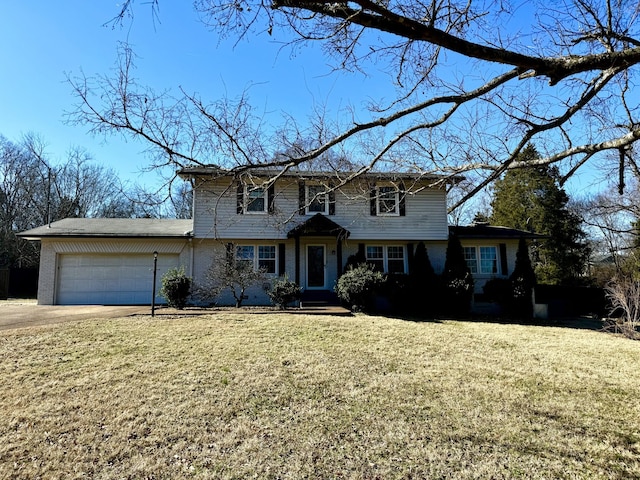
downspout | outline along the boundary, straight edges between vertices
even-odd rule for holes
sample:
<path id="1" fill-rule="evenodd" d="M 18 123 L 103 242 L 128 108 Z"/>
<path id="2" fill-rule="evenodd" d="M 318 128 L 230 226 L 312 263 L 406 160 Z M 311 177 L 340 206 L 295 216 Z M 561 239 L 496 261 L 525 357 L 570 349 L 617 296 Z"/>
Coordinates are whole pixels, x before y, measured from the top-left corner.
<path id="1" fill-rule="evenodd" d="M 337 260 L 337 277 L 339 278 L 342 274 L 342 254 L 343 256 L 342 249 L 342 240 L 340 236 L 337 237 L 336 251 L 337 255 L 336 254 Z"/>
<path id="2" fill-rule="evenodd" d="M 193 278 L 194 266 L 194 252 L 193 239 L 191 236 L 188 240 L 189 248 L 190 249 L 189 256 L 189 275 L 192 279 Z"/>
<path id="3" fill-rule="evenodd" d="M 295 240 L 295 281 L 298 285 L 302 285 L 300 283 L 300 237 L 296 235 Z"/>

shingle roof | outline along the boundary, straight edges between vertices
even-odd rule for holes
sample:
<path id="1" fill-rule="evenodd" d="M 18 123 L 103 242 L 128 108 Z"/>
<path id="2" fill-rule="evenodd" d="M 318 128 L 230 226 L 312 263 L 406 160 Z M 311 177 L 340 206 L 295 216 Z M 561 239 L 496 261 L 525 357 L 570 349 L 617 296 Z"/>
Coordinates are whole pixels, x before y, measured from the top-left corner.
<path id="1" fill-rule="evenodd" d="M 460 182 L 464 178 L 458 175 L 446 175 L 422 173 L 400 172 L 376 172 L 368 171 L 357 175 L 356 177 L 371 180 L 403 180 L 439 182 L 456 183 Z M 255 168 L 246 172 L 258 177 L 263 176 L 270 177 L 274 176 L 285 177 L 292 177 L 304 179 L 329 179 L 346 178 L 355 172 L 310 171 L 304 170 L 290 169 L 283 173 L 279 170 Z M 186 167 L 178 171 L 177 174 L 182 177 L 201 176 L 232 177 L 236 174 L 232 171 L 226 170 L 213 166 L 195 166 L 193 167 Z"/>
<path id="2" fill-rule="evenodd" d="M 46 225 L 19 233 L 18 236 L 32 240 L 48 237 L 130 237 L 163 237 L 167 238 L 176 237 L 188 237 L 192 235 L 193 225 L 193 220 L 157 219 L 140 218 L 136 219 L 122 218 L 66 218 Z"/>
<path id="3" fill-rule="evenodd" d="M 345 239 L 350 236 L 350 232 L 346 229 L 320 213 L 317 214 L 290 230 L 287 235 L 288 238 L 292 238 L 304 236 L 333 236 L 338 238 Z"/>

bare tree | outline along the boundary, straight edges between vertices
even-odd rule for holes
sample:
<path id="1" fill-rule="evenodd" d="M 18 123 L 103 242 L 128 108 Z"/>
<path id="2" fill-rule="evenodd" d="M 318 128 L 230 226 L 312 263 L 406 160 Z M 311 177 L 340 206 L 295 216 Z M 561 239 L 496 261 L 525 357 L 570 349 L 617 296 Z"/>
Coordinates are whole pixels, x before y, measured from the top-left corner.
<path id="1" fill-rule="evenodd" d="M 217 249 L 213 255 L 211 264 L 205 272 L 203 282 L 196 287 L 197 295 L 200 299 L 208 303 L 217 301 L 219 296 L 225 292 L 231 293 L 237 308 L 241 307 L 247 290 L 252 287 L 265 282 L 267 275 L 263 268 L 256 268 L 253 260 L 244 258 L 236 245 L 229 244 L 221 249 Z"/>
<path id="2" fill-rule="evenodd" d="M 464 173 L 474 184 L 452 207 L 461 205 L 508 169 L 528 166 L 517 161 L 519 152 L 531 142 L 545 147 L 535 164 L 558 164 L 565 181 L 578 169 L 607 150 L 618 153 L 621 180 L 627 167 L 637 176 L 640 171 L 631 153 L 640 135 L 638 103 L 633 95 L 640 56 L 637 2 L 626 0 L 595 0 L 510 2 L 503 0 L 490 1 L 356 0 L 340 2 L 329 0 L 197 0 L 195 4 L 205 24 L 220 34 L 241 39 L 257 35 L 278 35 L 294 46 L 320 41 L 335 70 L 360 71 L 389 78 L 389 87 L 395 96 L 387 102 L 372 102 L 365 112 L 345 111 L 339 122 L 328 122 L 319 112 L 309 124 L 286 117 L 275 135 L 268 131 L 246 96 L 209 102 L 184 90 L 176 97 L 140 85 L 134 76 L 133 52 L 126 46 L 121 49 L 116 77 L 102 76 L 69 78 L 79 103 L 70 114 L 70 121 L 87 125 L 93 133 L 118 132 L 147 140 L 155 166 L 214 166 L 236 172 L 266 166 L 284 170 L 301 166 L 332 151 L 351 160 L 350 170 L 335 168 L 336 187 L 365 171 L 390 169 L 448 176 Z M 122 21 L 134 12 L 133 0 L 125 1 L 114 22 Z M 158 15 L 158 0 L 151 1 L 154 15 Z M 310 140 L 298 148 L 300 135 Z"/>
<path id="3" fill-rule="evenodd" d="M 115 172 L 95 163 L 84 149 L 77 147 L 71 148 L 63 162 L 54 163 L 46 151 L 46 143 L 38 134 L 28 133 L 16 143 L 0 136 L 0 261 L 13 266 L 32 267 L 38 265 L 39 253 L 37 245 L 17 237 L 16 233 L 69 217 L 133 216 L 134 206 Z"/>
<path id="4" fill-rule="evenodd" d="M 612 309 L 611 313 L 619 316 L 608 324 L 606 328 L 617 333 L 619 332 L 632 339 L 640 339 L 640 282 L 637 278 L 623 277 L 614 277 L 606 288 L 606 295 L 611 304 Z"/>

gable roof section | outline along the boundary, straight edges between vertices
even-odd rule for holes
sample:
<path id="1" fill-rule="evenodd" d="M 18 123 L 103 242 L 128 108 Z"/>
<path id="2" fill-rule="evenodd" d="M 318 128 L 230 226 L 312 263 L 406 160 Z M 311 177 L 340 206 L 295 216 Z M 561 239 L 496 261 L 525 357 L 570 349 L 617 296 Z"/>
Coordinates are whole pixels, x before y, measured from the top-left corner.
<path id="1" fill-rule="evenodd" d="M 287 235 L 288 238 L 293 238 L 305 236 L 331 236 L 341 239 L 345 239 L 350 236 L 350 232 L 343 227 L 333 221 L 320 213 L 317 214 L 290 230 Z"/>
<path id="2" fill-rule="evenodd" d="M 518 240 L 519 238 L 532 239 L 543 239 L 548 237 L 527 231 L 500 226 L 495 226 L 484 224 L 475 224 L 467 226 L 449 226 L 449 233 L 456 236 L 461 239 L 511 239 Z"/>
<path id="3" fill-rule="evenodd" d="M 18 236 L 31 240 L 39 240 L 43 238 L 104 238 L 108 237 L 131 238 L 143 238 L 147 237 L 160 238 L 187 238 L 192 236 L 193 220 L 158 219 L 140 218 L 131 219 L 127 218 L 66 218 L 56 222 L 19 233 Z"/>

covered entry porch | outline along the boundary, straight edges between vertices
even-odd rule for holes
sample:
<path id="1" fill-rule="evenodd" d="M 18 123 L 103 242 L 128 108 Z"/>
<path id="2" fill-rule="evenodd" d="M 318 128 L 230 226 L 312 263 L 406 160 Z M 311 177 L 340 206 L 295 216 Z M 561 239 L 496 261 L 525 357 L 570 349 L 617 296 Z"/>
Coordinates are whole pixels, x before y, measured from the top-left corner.
<path id="1" fill-rule="evenodd" d="M 287 237 L 295 240 L 295 282 L 303 288 L 302 304 L 337 304 L 337 298 L 332 290 L 343 269 L 343 243 L 349 236 L 351 232 L 319 213 L 287 232 Z"/>

